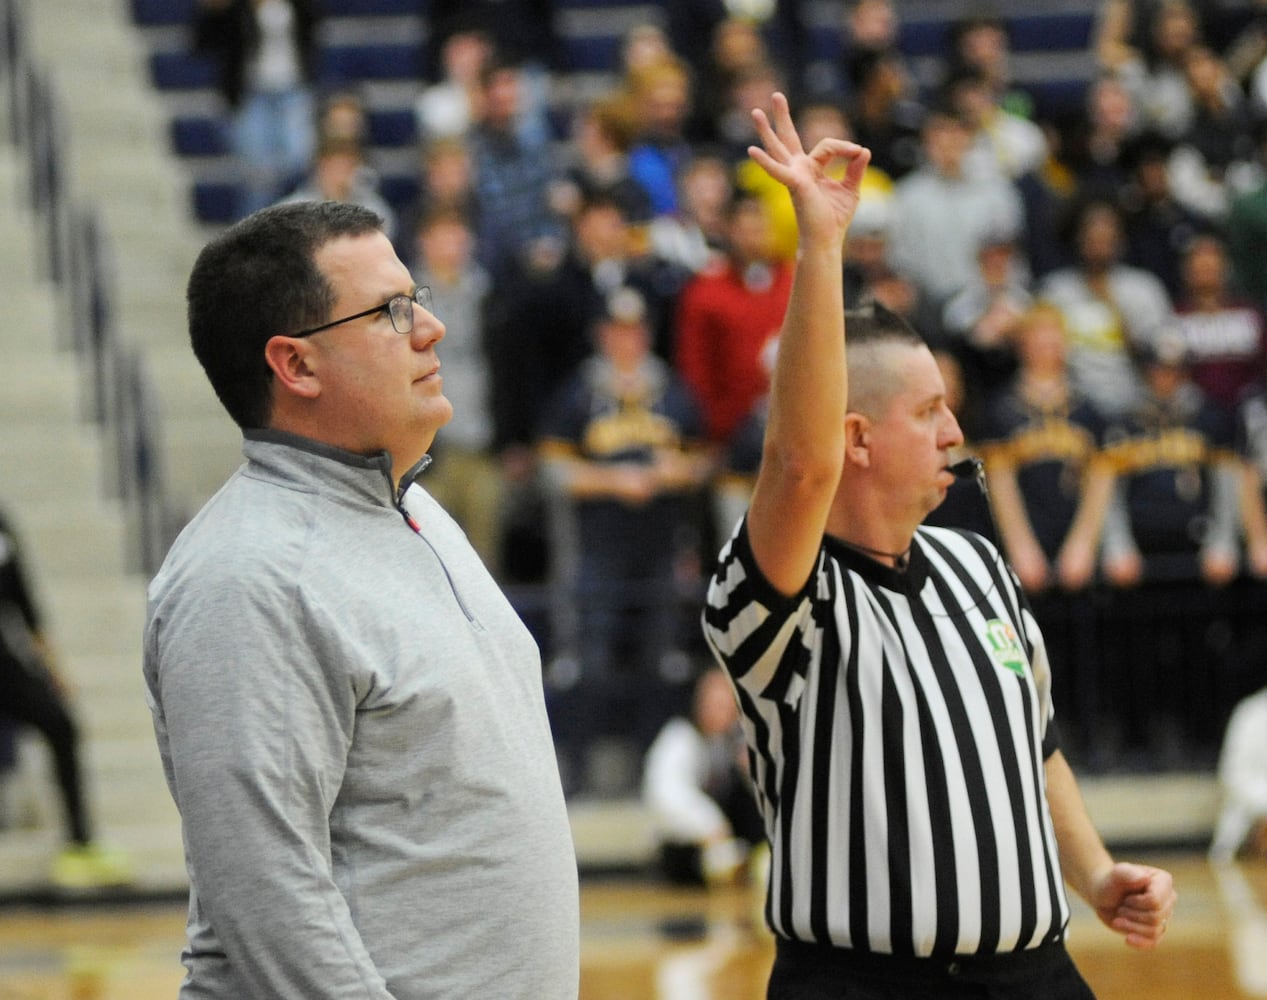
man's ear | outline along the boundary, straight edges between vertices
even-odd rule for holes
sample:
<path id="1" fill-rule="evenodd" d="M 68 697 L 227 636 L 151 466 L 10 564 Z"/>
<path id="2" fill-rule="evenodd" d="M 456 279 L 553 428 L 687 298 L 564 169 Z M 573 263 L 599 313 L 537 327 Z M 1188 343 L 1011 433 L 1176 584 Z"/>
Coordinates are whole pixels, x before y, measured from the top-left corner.
<path id="1" fill-rule="evenodd" d="M 846 462 L 862 467 L 868 467 L 870 462 L 871 423 L 867 417 L 857 412 L 848 412 L 845 419 L 845 456 Z"/>
<path id="2" fill-rule="evenodd" d="M 314 348 L 306 339 L 277 335 L 269 339 L 265 346 L 265 360 L 274 373 L 278 391 L 291 393 L 304 398 L 316 398 L 320 393 L 320 380 L 308 360 Z"/>

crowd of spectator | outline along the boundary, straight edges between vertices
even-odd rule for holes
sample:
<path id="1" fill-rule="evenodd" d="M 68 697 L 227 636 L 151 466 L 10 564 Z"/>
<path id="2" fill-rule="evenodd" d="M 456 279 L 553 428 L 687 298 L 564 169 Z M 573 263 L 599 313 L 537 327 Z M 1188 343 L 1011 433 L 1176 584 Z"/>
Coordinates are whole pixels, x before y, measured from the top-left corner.
<path id="1" fill-rule="evenodd" d="M 496 3 L 432 4 L 428 41 L 432 77 L 417 92 L 418 199 L 402 207 L 382 201 L 355 92 L 329 95 L 314 112 L 309 179 L 272 195 L 358 200 L 388 217 L 402 257 L 431 288 L 448 333 L 440 354 L 459 417 L 439 434 L 428 480 L 504 582 L 547 582 L 557 598 L 539 626 L 559 704 L 590 723 L 585 740 L 620 730 L 640 748 L 689 694 L 702 569 L 741 511 L 755 461 L 796 236 L 789 198 L 749 164 L 750 109 L 789 91 L 803 137 L 838 134 L 869 146 L 873 158 L 845 257 L 848 306 L 872 299 L 912 321 L 962 390 L 956 406 L 970 451 L 983 457 L 998 537 L 1067 668 L 1065 712 L 1092 751 L 1113 737 L 1136 749 L 1213 750 L 1230 700 L 1261 683 L 1261 663 L 1223 667 L 1257 639 L 1212 637 L 1211 620 L 1253 602 L 1267 569 L 1267 31 L 1255 9 L 1175 0 L 1104 0 L 1091 39 L 1097 69 L 1077 114 L 1046 115 L 1012 74 L 1007 19 L 985 11 L 955 21 L 934 82 L 920 85 L 899 45 L 900 3 L 859 0 L 843 6 L 841 63 L 809 82 L 795 50 L 796 4 L 665 3 L 665 17 L 627 32 L 609 91 L 580 101 L 562 126 L 544 85 L 557 65 L 555 40 L 539 36 L 549 5 Z M 226 7 L 252 8 L 274 45 L 289 27 L 298 56 L 270 63 L 291 87 L 305 87 L 311 8 L 294 0 L 203 0 L 203 44 L 223 38 Z M 239 116 L 268 79 L 237 59 Z M 582 746 L 573 787 L 585 785 Z M 253 155 L 245 122 L 240 156 Z"/>

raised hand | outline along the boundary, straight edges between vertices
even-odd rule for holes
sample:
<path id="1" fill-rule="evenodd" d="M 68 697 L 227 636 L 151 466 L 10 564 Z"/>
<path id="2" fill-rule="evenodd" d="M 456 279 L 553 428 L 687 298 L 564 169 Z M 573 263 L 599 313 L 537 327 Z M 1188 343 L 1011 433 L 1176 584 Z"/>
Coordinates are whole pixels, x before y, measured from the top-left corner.
<path id="1" fill-rule="evenodd" d="M 834 138 L 823 138 L 808 153 L 804 150 L 793 122 L 785 95 L 776 92 L 772 97 L 772 120 L 762 109 L 754 109 L 751 113 L 763 146 L 749 146 L 749 155 L 773 178 L 789 189 L 796 213 L 802 249 L 818 241 L 842 240 L 858 207 L 860 183 L 870 158 L 870 150 L 853 142 Z M 828 175 L 828 167 L 834 160 L 844 160 L 848 164 L 843 178 L 836 179 Z"/>

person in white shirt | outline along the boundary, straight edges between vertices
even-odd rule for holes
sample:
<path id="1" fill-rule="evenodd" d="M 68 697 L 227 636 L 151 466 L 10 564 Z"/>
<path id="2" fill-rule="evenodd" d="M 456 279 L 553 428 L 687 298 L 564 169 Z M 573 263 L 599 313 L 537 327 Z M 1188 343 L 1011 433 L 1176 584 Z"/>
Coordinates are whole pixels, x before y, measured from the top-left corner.
<path id="1" fill-rule="evenodd" d="M 723 671 L 713 666 L 696 680 L 691 719 L 675 716 L 664 725 L 646 754 L 642 792 L 644 802 L 653 814 L 659 846 L 661 868 L 670 881 L 689 884 L 708 884 L 731 880 L 765 837 L 743 760 L 743 741 L 735 697 Z"/>
<path id="2" fill-rule="evenodd" d="M 1267 857 L 1267 687 L 1240 701 L 1231 714 L 1226 729 L 1218 766 L 1218 776 L 1223 795 L 1223 803 L 1216 825 L 1210 850 L 1210 861 L 1228 864 L 1244 851 Z"/>

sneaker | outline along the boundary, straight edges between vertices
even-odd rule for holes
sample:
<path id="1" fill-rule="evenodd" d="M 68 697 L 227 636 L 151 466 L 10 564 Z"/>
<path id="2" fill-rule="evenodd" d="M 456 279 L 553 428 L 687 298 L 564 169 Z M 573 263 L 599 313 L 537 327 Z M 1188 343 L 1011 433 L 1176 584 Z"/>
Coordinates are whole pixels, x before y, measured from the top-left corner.
<path id="1" fill-rule="evenodd" d="M 50 873 L 51 880 L 58 888 L 66 890 L 84 890 L 116 887 L 128 884 L 133 880 L 132 864 L 123 852 L 96 844 L 67 846 L 54 861 Z"/>

